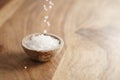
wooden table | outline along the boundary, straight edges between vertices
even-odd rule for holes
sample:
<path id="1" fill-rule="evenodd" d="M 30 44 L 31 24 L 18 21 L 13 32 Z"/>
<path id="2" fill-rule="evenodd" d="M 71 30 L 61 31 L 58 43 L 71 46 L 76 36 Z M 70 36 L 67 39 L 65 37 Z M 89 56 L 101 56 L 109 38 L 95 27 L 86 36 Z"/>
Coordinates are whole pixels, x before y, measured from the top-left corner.
<path id="1" fill-rule="evenodd" d="M 0 0 L 0 80 L 120 80 L 120 0 L 52 0 L 55 4 L 52 10 L 47 13 L 43 10 L 43 5 L 47 2 L 44 0 Z M 46 63 L 41 63 L 33 61 L 27 56 L 21 47 L 21 41 L 23 37 L 31 33 L 39 32 L 43 32 L 46 27 L 49 32 L 55 34 L 63 38 L 65 42 L 65 45 L 61 53 L 57 54 L 52 60 Z M 49 19 L 52 25 L 49 29 L 46 25 L 43 21 L 44 15 L 49 15 Z M 27 65 L 27 69 L 23 68 Z"/>

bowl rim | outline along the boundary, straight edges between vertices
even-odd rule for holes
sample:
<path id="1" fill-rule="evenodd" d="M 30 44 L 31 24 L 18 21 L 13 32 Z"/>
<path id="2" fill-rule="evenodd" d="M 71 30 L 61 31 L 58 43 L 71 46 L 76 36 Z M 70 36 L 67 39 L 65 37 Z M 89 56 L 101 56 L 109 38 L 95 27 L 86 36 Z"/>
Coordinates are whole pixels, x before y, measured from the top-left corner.
<path id="1" fill-rule="evenodd" d="M 64 43 L 63 39 L 60 37 L 54 34 L 50 33 L 33 33 L 28 35 L 24 37 L 23 36 L 22 43 L 22 47 L 24 47 L 24 48 L 32 51 L 41 52 L 47 52 L 56 50 L 60 48 L 61 47 L 63 47 Z M 54 49 L 48 50 L 37 50 L 29 48 L 24 42 L 24 41 L 34 35 L 43 35 L 41 34 L 47 35 L 59 40 L 59 46 Z"/>

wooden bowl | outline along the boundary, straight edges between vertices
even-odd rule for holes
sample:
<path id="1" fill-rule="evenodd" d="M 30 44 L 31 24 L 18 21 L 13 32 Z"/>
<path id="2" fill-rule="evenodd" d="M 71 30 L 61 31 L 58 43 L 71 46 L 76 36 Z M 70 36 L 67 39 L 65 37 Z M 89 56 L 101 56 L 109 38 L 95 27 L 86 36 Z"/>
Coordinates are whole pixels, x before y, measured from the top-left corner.
<path id="1" fill-rule="evenodd" d="M 49 33 L 33 33 L 35 34 L 31 34 L 23 38 L 22 43 L 22 47 L 27 54 L 28 55 L 34 60 L 41 61 L 39 62 L 44 62 L 48 61 L 56 54 L 61 51 L 62 48 L 64 44 L 64 41 L 59 37 L 53 34 Z M 25 41 L 31 38 L 32 35 L 35 35 L 36 36 L 41 34 L 48 35 L 54 38 L 59 40 L 59 46 L 56 48 L 52 50 L 39 50 L 39 51 L 31 49 L 25 44 Z M 49 45 L 48 44 L 48 46 L 49 46 Z"/>

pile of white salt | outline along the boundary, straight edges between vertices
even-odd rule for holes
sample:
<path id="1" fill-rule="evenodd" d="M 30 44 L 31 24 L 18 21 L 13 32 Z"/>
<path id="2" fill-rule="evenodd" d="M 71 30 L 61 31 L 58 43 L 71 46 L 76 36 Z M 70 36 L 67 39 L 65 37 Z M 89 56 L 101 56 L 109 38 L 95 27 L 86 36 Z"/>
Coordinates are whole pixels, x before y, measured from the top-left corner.
<path id="1" fill-rule="evenodd" d="M 54 38 L 55 37 L 53 37 L 46 35 L 43 34 L 39 35 L 35 35 L 31 36 L 31 38 L 25 41 L 25 44 L 31 49 L 40 51 L 38 50 L 52 50 L 58 47 L 59 45 L 59 40 Z"/>

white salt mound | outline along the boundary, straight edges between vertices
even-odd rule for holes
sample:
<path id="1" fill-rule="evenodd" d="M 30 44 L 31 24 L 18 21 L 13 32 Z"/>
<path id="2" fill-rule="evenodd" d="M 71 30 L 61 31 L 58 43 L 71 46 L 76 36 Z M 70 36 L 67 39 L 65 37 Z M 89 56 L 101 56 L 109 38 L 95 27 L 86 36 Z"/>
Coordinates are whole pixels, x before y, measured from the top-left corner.
<path id="1" fill-rule="evenodd" d="M 47 35 L 42 34 L 40 35 L 36 35 L 38 36 L 33 35 L 31 38 L 31 39 L 26 40 L 25 43 L 29 48 L 36 50 L 52 50 L 58 47 L 59 45 L 59 40 L 56 39 L 52 37 Z"/>

